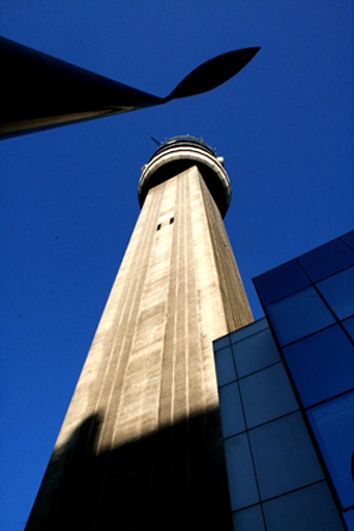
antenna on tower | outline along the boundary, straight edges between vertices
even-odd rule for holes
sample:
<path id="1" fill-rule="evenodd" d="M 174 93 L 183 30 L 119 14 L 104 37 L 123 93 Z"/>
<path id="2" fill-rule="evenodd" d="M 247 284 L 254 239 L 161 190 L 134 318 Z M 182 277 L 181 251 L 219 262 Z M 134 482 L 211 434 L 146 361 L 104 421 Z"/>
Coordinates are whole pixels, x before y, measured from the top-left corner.
<path id="1" fill-rule="evenodd" d="M 159 146 L 163 143 L 162 142 L 151 136 L 152 137 L 150 137 L 153 142 Z"/>

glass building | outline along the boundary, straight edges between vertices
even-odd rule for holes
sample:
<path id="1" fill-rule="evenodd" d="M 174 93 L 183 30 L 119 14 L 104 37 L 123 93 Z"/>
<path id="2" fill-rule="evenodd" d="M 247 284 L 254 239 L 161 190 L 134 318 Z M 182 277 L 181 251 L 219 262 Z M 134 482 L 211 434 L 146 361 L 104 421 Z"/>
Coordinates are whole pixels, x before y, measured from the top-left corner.
<path id="1" fill-rule="evenodd" d="M 351 232 L 257 277 L 254 282 L 265 313 L 265 317 L 214 342 L 214 346 L 223 434 L 235 531 L 332 531 L 345 529 L 354 530 L 354 482 L 353 478 L 354 422 L 354 232 Z"/>

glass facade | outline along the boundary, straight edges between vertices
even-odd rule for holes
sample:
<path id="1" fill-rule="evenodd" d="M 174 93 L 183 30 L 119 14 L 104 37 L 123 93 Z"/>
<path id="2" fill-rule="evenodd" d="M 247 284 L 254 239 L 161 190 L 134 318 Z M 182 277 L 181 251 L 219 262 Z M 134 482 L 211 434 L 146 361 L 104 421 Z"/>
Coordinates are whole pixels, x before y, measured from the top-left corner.
<path id="1" fill-rule="evenodd" d="M 308 409 L 308 414 L 319 444 L 321 450 L 327 464 L 328 468 L 342 505 L 345 510 L 354 506 L 354 490 L 353 473 L 354 457 L 353 453 L 354 435 L 354 392 L 342 395 L 335 400 L 329 400 L 317 407 Z"/>
<path id="2" fill-rule="evenodd" d="M 346 529 L 354 531 L 354 230 L 258 277 L 254 282 L 265 312 L 265 317 L 214 342 L 215 361 L 219 392 L 221 417 L 235 531 L 333 531 Z"/>
<path id="3" fill-rule="evenodd" d="M 317 287 L 328 305 L 332 308 L 338 319 L 342 320 L 348 318 L 354 314 L 354 267 L 351 267 L 324 280 L 318 283 Z"/>
<path id="4" fill-rule="evenodd" d="M 354 359 L 352 343 L 340 326 L 334 325 L 283 348 L 284 355 L 303 403 L 306 407 L 317 403 L 335 396 L 341 393 L 352 389 L 354 377 Z"/>
<path id="5" fill-rule="evenodd" d="M 235 347 L 234 360 L 235 364 L 237 367 L 237 372 L 240 378 L 251 374 L 259 370 L 261 370 L 271 365 L 280 361 L 280 358 L 278 350 L 274 343 L 270 330 L 269 328 L 258 331 L 258 333 L 248 337 L 246 340 L 238 341 L 237 344 L 237 350 Z"/>
<path id="6" fill-rule="evenodd" d="M 289 385 L 288 378 L 282 364 L 278 363 L 277 364 L 261 370 L 252 375 L 246 377 L 239 380 L 239 386 L 243 404 L 247 425 L 250 428 L 254 427 L 263 423 L 291 412 L 297 410 L 297 403 L 293 393 Z"/>
<path id="7" fill-rule="evenodd" d="M 300 412 L 309 427 L 316 451 L 323 465 L 323 470 L 337 507 L 348 529 L 354 531 L 354 349 L 353 345 L 354 323 L 354 231 L 340 237 L 258 277 L 254 281 L 262 304 L 279 350 L 280 356 L 299 402 Z M 279 502 L 278 510 L 272 515 L 272 522 L 281 519 L 277 511 L 283 510 L 290 516 L 291 508 Z M 308 523 L 295 529 L 331 529 L 335 527 L 316 527 Z M 264 505 L 265 520 L 270 518 L 269 505 Z M 271 529 L 291 528 L 283 525 L 273 523 Z M 331 516 L 327 515 L 326 521 L 331 523 Z M 306 278 L 301 277 L 300 270 Z"/>
<path id="8" fill-rule="evenodd" d="M 354 317 L 349 318 L 349 319 L 342 321 L 342 324 L 347 332 L 351 340 L 354 340 Z"/>
<path id="9" fill-rule="evenodd" d="M 284 365 L 265 318 L 214 342 L 214 349 L 219 391 L 220 407 L 231 502 L 235 531 L 269 531 L 278 530 L 335 531 L 344 529 L 306 425 Z"/>
<path id="10" fill-rule="evenodd" d="M 325 278 L 352 265 L 352 250 L 345 242 L 340 239 L 336 239 L 303 255 L 297 260 L 309 276 L 312 282 L 316 282 Z"/>
<path id="11" fill-rule="evenodd" d="M 264 510 L 267 528 L 268 531 L 332 531 L 338 529 L 343 529 L 342 525 L 339 521 L 338 512 L 334 504 L 327 485 L 324 481 L 315 485 L 296 491 L 290 495 L 277 498 L 269 502 L 264 504 Z"/>
<path id="12" fill-rule="evenodd" d="M 272 304 L 267 307 L 269 317 L 274 329 L 276 335 L 280 344 L 285 345 L 290 343 L 334 323 L 335 319 L 316 290 L 312 287 L 308 287 L 282 299 Z"/>
<path id="13" fill-rule="evenodd" d="M 301 267 L 295 260 L 293 260 L 276 268 L 261 276 L 255 279 L 256 287 L 262 292 L 262 296 L 266 304 L 268 304 L 306 287 L 311 283 Z"/>

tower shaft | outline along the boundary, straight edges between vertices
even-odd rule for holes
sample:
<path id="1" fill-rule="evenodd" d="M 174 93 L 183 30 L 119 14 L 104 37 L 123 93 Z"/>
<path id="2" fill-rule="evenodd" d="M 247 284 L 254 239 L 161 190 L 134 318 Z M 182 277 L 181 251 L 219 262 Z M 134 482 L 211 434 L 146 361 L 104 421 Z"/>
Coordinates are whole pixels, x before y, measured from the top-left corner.
<path id="1" fill-rule="evenodd" d="M 219 210 L 197 166 L 191 165 L 186 170 L 149 189 L 138 220 L 108 300 L 54 449 L 53 455 L 29 520 L 27 529 L 61 529 L 68 519 L 81 529 L 169 529 L 183 525 L 185 529 L 207 525 L 221 530 L 232 529 L 218 410 L 218 398 L 212 344 L 213 340 L 252 321 L 252 317 Z"/>

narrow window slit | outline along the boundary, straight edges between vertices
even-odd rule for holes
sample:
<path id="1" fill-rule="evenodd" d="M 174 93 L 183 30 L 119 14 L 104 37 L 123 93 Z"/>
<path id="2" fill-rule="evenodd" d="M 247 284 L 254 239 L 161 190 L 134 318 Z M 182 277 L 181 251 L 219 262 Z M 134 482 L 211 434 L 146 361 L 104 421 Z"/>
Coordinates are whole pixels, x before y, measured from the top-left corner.
<path id="1" fill-rule="evenodd" d="M 169 222 L 171 225 L 174 221 L 174 217 L 171 217 Z"/>
<path id="2" fill-rule="evenodd" d="M 156 229 L 158 232 L 161 228 L 161 224 L 158 224 Z"/>

